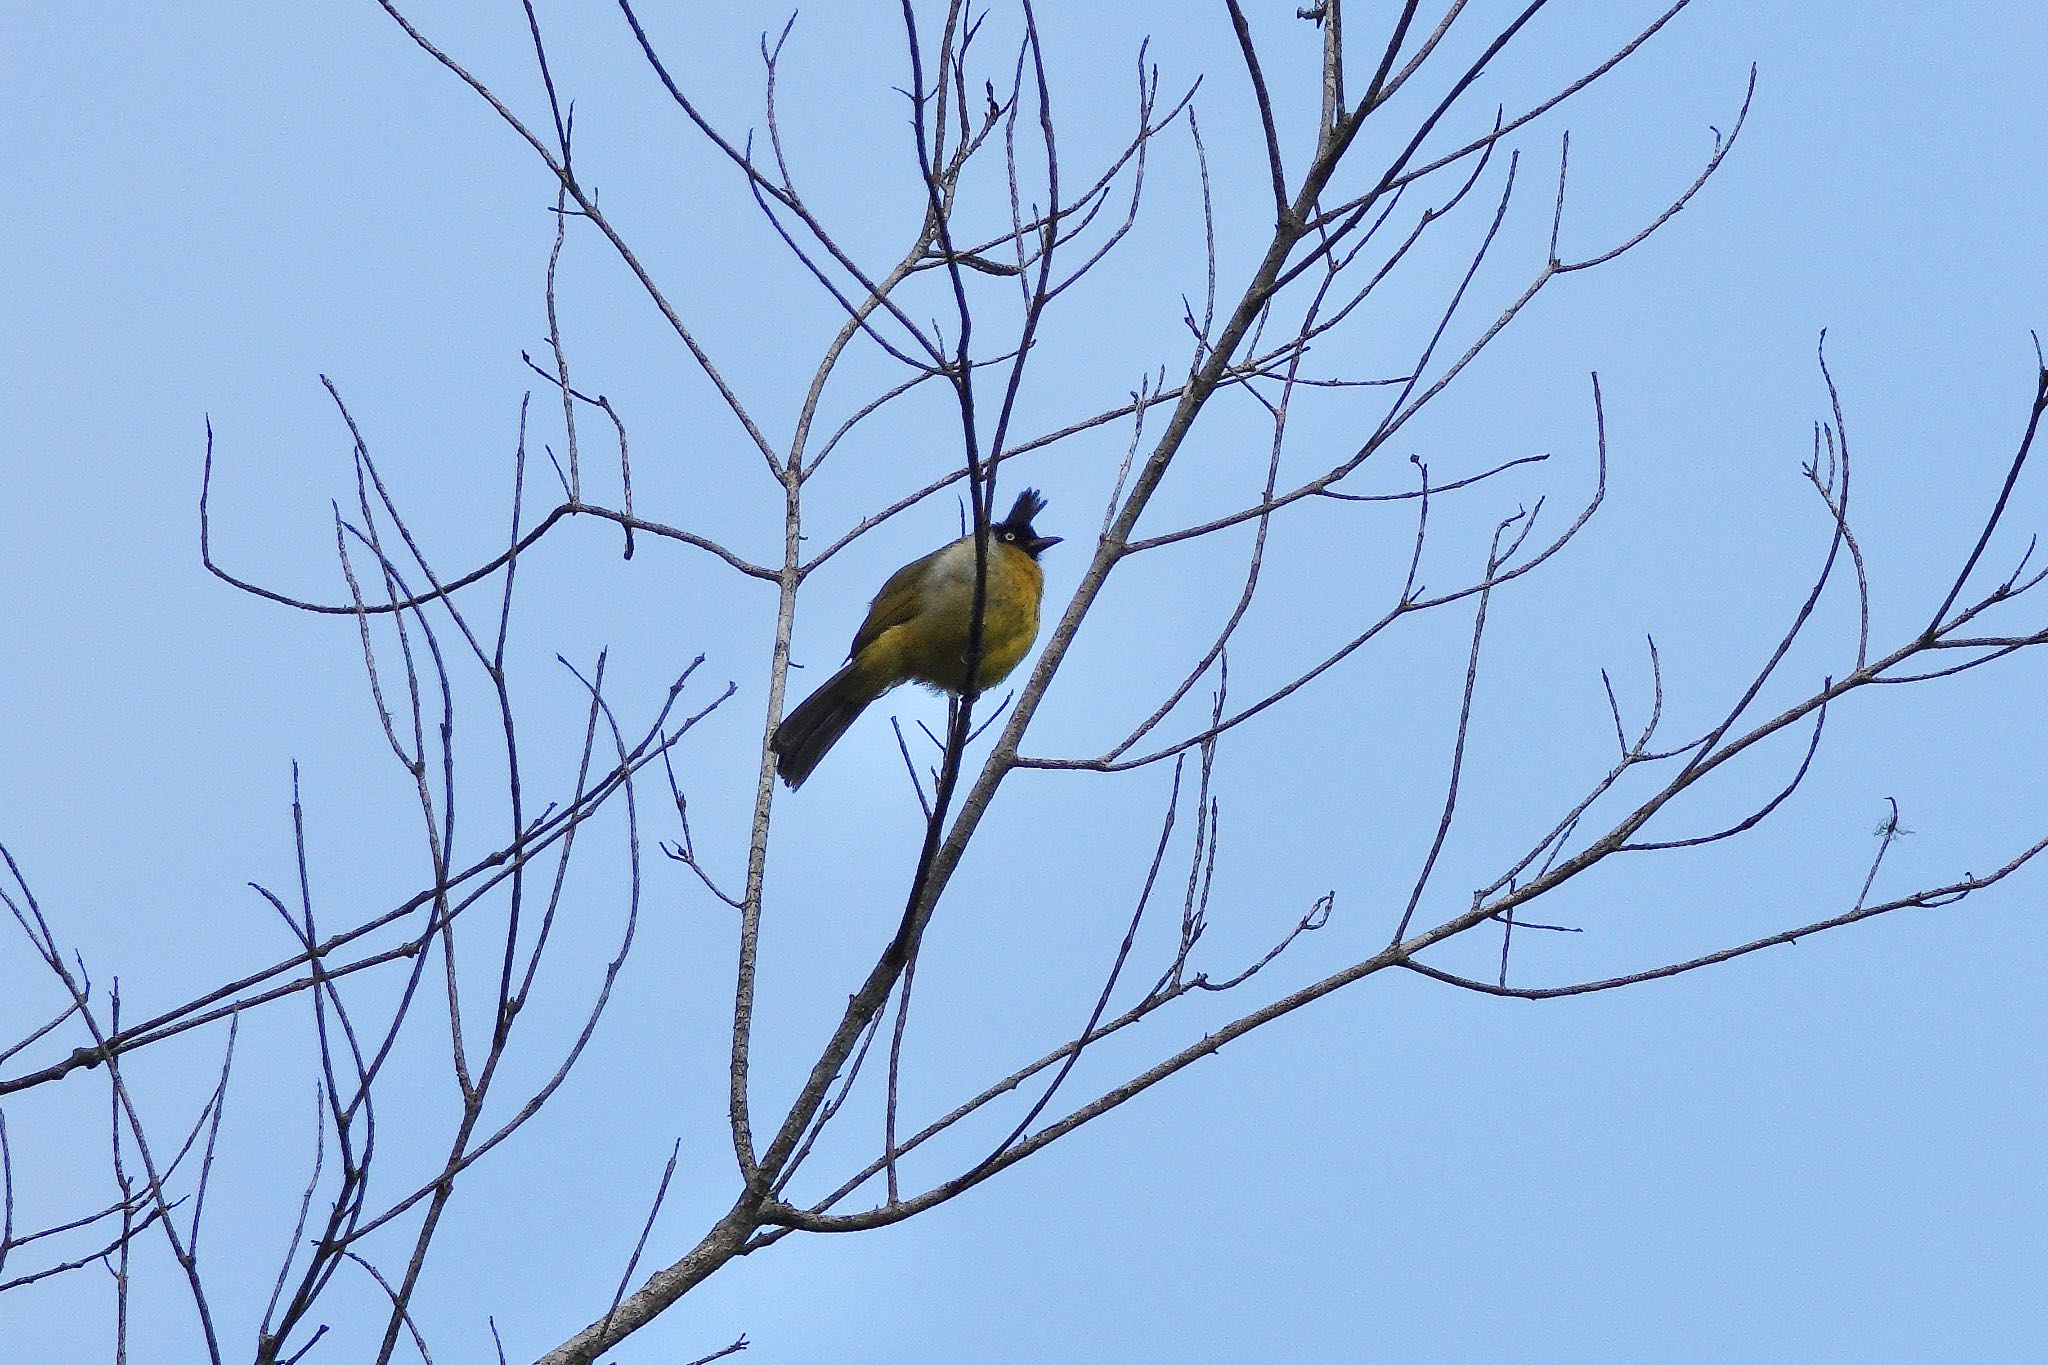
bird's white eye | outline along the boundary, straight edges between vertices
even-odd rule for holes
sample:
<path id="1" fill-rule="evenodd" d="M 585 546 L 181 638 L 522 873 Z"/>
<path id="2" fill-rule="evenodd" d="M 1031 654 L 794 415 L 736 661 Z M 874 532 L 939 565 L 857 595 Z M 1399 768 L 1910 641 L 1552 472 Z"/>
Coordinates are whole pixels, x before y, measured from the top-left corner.
<path id="1" fill-rule="evenodd" d="M 1014 542 L 1017 538 L 1015 531 L 1005 531 L 1001 534 L 1001 539 L 1006 542 Z"/>

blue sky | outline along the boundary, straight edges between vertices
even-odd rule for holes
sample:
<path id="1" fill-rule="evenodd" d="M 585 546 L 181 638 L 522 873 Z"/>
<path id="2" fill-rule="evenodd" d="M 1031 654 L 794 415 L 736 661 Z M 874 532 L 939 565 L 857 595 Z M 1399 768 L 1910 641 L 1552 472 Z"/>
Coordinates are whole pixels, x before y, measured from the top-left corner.
<path id="1" fill-rule="evenodd" d="M 783 1243 L 729 1267 L 613 1357 L 685 1361 L 746 1333 L 766 1360 L 2027 1361 L 2048 1345 L 2042 875 L 2037 868 L 1952 909 L 1905 912 L 1665 983 L 1559 1003 L 1490 1000 L 1383 973 L 1247 1038 L 965 1197 L 892 1230 Z M 195 510 L 206 420 L 216 432 L 215 550 L 237 573 L 338 600 L 330 500 L 353 498 L 346 434 L 317 376 L 333 378 L 440 563 L 474 562 L 502 539 L 525 351 L 540 353 L 552 189 L 530 153 L 366 0 L 337 6 L 15 7 L 0 22 L 13 205 L 1 218 L 0 829 L 69 947 L 143 1012 L 289 950 L 250 882 L 291 883 L 291 764 L 301 771 L 315 886 L 331 919 L 404 896 L 420 882 L 417 813 L 372 714 L 352 626 L 237 595 L 199 567 Z M 1698 2 L 1608 79 L 1523 133 L 1520 190 L 1462 327 L 1482 327 L 1541 263 L 1560 133 L 1572 131 L 1566 255 L 1608 248 L 1687 185 L 1759 69 L 1751 115 L 1723 169 L 1684 213 L 1613 266 L 1556 281 L 1358 486 L 1403 489 L 1412 452 L 1441 476 L 1532 453 L 1553 458 L 1443 507 L 1426 578 L 1448 585 L 1517 502 L 1582 500 L 1592 480 L 1590 372 L 1601 376 L 1612 470 L 1604 509 L 1553 567 L 1497 597 L 1462 823 L 1426 909 L 1451 913 L 1609 762 L 1603 666 L 1632 719 L 1649 704 L 1643 637 L 1658 641 L 1673 735 L 1706 723 L 1770 650 L 1825 548 L 1826 514 L 1798 472 L 1829 401 L 1815 358 L 1820 332 L 1847 411 L 1878 641 L 1916 631 L 1966 555 L 2022 430 L 2047 303 L 2040 142 L 2048 20 L 2036 6 Z M 731 917 L 679 868 L 654 858 L 635 952 L 590 1054 L 526 1136 L 479 1167 L 428 1269 L 422 1318 L 439 1360 L 486 1358 L 493 1317 L 514 1360 L 535 1356 L 603 1310 L 673 1142 L 683 1154 L 648 1264 L 679 1256 L 732 1197 L 721 1045 L 730 999 Z M 1656 964 L 1838 911 L 1855 899 L 1889 795 L 1905 813 L 1880 892 L 1981 872 L 2042 834 L 2042 662 L 2026 656 L 1943 684 L 1860 696 L 1830 726 L 1809 783 L 1746 840 L 1615 863 L 1541 905 L 1581 933 L 1518 939 L 1516 979 L 1546 985 Z M 1222 975 L 1334 891 L 1333 921 L 1264 977 L 1269 999 L 1382 945 L 1435 823 L 1470 618 L 1453 609 L 1371 649 L 1220 749 L 1223 840 L 1205 950 Z M 931 1115 L 1073 1033 L 1122 934 L 1167 794 L 1160 773 L 1014 777 L 926 943 L 906 1060 L 906 1106 Z M 701 652 L 697 699 L 738 690 L 679 750 L 701 849 L 736 878 L 758 751 L 774 596 L 683 547 L 572 523 L 526 560 L 515 678 L 551 792 L 568 780 L 584 702 L 556 654 L 587 667 L 600 648 L 628 719 Z M 663 99 L 607 8 L 542 7 L 592 183 L 768 429 L 785 436 L 832 306 L 778 251 L 734 179 Z M 760 1020 L 761 1103 L 788 1091 L 893 924 L 918 831 L 888 725 L 870 716 L 799 794 L 778 793 Z M 766 560 L 779 552 L 779 495 L 670 334 L 595 235 L 570 236 L 560 298 L 578 379 L 614 397 L 633 429 L 637 508 Z M 1263 164 L 1227 22 L 1209 6 L 1047 7 L 1047 51 L 1076 166 L 1126 128 L 1138 40 L 1172 89 L 1199 77 L 1226 291 L 1262 242 Z M 914 225 L 894 7 L 806 7 L 785 55 L 783 113 L 800 176 L 858 253 L 894 251 Z M 1186 362 L 1181 303 L 1203 285 L 1183 136 L 1162 152 L 1138 232 L 1051 326 L 1023 420 L 1050 427 Z M 304 1010 L 245 1025 L 207 1220 L 229 1357 L 245 1355 L 312 1158 Z M 1228 607 L 1245 542 L 1229 540 L 1120 570 L 1047 697 L 1026 751 L 1088 755 L 1128 728 Z M 1413 541 L 1408 512 L 1312 506 L 1277 535 L 1231 677 L 1250 697 L 1383 608 Z M 5 1101 L 22 1219 L 73 1207 L 105 1184 L 105 1085 L 96 1075 Z M 816 527 L 838 529 L 957 458 L 958 433 L 934 398 L 851 440 L 808 490 Z M 795 636 L 800 691 L 832 664 L 881 576 L 955 532 L 944 497 L 864 538 L 806 586 Z M 786 12 L 743 4 L 657 18 L 678 73 L 729 131 L 760 125 L 759 35 Z M 1645 22 L 1654 6 L 1562 4 L 1488 78 L 1472 120 L 1547 92 Z M 1071 594 L 1129 432 L 1106 427 L 1023 468 L 1051 497 L 1048 599 Z M 93 1270 L 0 1302 L 5 1355 L 67 1362 L 111 1355 L 105 1278 Z M 552 1058 L 617 930 L 620 875 L 607 852 L 572 884 L 559 992 L 535 1003 L 537 1056 Z M 1264 464 L 1257 420 L 1225 411 L 1139 528 L 1158 533 L 1242 502 Z M 528 116 L 544 114 L 518 7 L 437 4 L 408 12 Z M 1376 324 L 1331 345 L 1332 371 L 1385 373 L 1485 222 L 1471 205 Z M 1708 830 L 1782 784 L 1802 746 L 1790 737 L 1673 808 L 1659 838 Z M 1231 1017 L 1203 1001 L 1087 1058 L 1067 1094 L 1090 1095 Z M 196 1359 L 190 1306 L 159 1251 L 137 1290 L 134 1359 Z M 224 1040 L 169 1044 L 131 1079 L 167 1130 L 187 1123 Z M 450 1100 L 427 1038 L 406 1071 L 420 1121 L 385 1126 L 393 1167 L 433 1152 Z M 1854 645 L 1854 599 L 1837 593 L 1766 703 L 1841 670 Z M 55 1012 L 53 984 L 14 945 L 0 951 L 0 1037 Z M 1987 562 L 2004 571 L 2048 517 L 2041 470 L 2023 480 Z M 1315 50 L 1291 3 L 1247 8 L 1297 83 Z M 353 1359 L 374 1286 L 338 1285 L 329 1358 Z M 1336 404 L 1301 417 L 1302 469 L 1352 429 Z M 1498 944 L 1474 938 L 1432 960 L 1483 974 Z M 849 1113 L 837 1164 L 874 1142 L 873 1110 Z M 535 395 L 534 441 L 555 440 L 560 412 Z M 905 692 L 887 704 L 908 722 L 942 710 Z"/>

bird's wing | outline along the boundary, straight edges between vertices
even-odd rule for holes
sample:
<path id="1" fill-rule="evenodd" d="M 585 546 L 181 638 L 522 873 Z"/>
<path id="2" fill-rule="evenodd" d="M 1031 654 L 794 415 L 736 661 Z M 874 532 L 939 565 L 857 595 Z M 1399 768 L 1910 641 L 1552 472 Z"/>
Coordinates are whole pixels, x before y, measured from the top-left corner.
<path id="1" fill-rule="evenodd" d="M 909 622 L 919 611 L 922 582 L 941 549 L 899 568 L 887 581 L 871 603 L 867 616 L 856 633 L 848 653 L 849 660 L 857 656 L 887 630 Z"/>

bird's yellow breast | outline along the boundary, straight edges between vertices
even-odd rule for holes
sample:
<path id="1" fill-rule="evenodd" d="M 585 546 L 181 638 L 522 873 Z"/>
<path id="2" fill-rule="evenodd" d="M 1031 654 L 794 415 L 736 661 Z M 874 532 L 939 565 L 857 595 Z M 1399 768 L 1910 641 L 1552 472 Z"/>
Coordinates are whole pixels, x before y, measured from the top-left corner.
<path id="1" fill-rule="evenodd" d="M 858 675 L 875 696 L 900 682 L 913 681 L 958 694 L 967 691 L 966 664 L 974 599 L 975 557 L 971 540 L 964 537 L 905 567 L 892 577 L 875 600 L 850 652 Z M 997 541 L 989 549 L 981 660 L 974 679 L 975 691 L 985 691 L 1008 676 L 1029 651 L 1037 633 L 1044 572 L 1034 559 L 1013 545 Z"/>

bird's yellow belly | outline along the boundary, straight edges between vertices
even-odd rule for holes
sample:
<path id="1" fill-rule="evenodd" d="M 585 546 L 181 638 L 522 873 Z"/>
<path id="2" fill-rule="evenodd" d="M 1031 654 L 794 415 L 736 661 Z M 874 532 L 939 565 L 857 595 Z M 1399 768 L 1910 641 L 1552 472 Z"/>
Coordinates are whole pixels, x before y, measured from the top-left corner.
<path id="1" fill-rule="evenodd" d="M 962 566 L 944 562 L 935 566 L 920 595 L 919 609 L 912 620 L 885 630 L 859 657 L 861 672 L 877 680 L 914 681 L 958 695 L 968 691 L 967 662 L 973 599 L 971 552 L 967 553 L 965 572 L 951 572 Z M 1000 546 L 990 560 L 979 662 L 972 691 L 985 691 L 1005 679 L 1029 652 L 1037 632 L 1041 577 L 1037 565 L 1016 550 Z"/>

